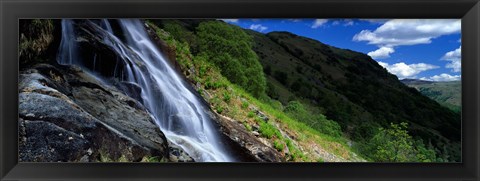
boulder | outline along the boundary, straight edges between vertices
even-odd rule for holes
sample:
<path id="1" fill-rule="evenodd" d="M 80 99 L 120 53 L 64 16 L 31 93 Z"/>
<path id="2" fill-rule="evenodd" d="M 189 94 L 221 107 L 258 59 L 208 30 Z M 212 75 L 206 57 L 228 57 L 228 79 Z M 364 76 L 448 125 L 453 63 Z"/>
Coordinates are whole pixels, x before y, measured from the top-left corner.
<path id="1" fill-rule="evenodd" d="M 19 77 L 19 158 L 21 162 L 79 162 L 114 161 L 140 161 L 145 157 L 156 157 L 170 159 L 170 154 L 167 140 L 150 115 L 137 100 L 133 99 L 112 87 L 107 87 L 95 77 L 84 72 L 77 68 L 66 66 L 58 67 L 45 64 L 41 64 L 22 72 Z M 178 160 L 188 160 L 185 156 Z"/>
<path id="2" fill-rule="evenodd" d="M 247 130 L 245 128 L 243 125 L 232 119 L 218 114 L 213 115 L 214 119 L 218 122 L 221 130 L 224 135 L 229 138 L 239 147 L 242 151 L 255 159 L 255 161 L 262 162 L 283 162 L 285 161 L 282 155 L 275 149 L 265 144 L 258 138 Z"/>

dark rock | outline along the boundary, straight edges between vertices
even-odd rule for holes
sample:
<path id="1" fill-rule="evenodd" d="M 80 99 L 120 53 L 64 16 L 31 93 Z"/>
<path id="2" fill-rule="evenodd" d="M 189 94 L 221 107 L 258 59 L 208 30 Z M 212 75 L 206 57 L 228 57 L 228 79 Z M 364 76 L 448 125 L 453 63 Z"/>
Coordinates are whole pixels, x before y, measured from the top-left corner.
<path id="1" fill-rule="evenodd" d="M 174 145 L 170 143 L 169 145 L 170 145 L 169 149 L 170 151 L 169 159 L 174 162 L 194 162 L 194 159 L 190 156 L 182 149 L 178 146 Z"/>
<path id="2" fill-rule="evenodd" d="M 78 69 L 66 66 L 59 69 L 50 65 L 38 65 L 34 68 L 21 72 L 19 79 L 19 122 L 20 126 L 19 143 L 19 149 L 20 160 L 26 162 L 34 162 L 38 161 L 45 162 L 70 161 L 80 162 L 111 161 L 140 161 L 145 157 L 156 157 L 169 159 L 169 152 L 167 140 L 146 110 L 137 106 L 133 106 L 127 102 L 141 104 L 112 87 L 106 87 L 94 77 Z"/>
<path id="3" fill-rule="evenodd" d="M 29 161 L 38 162 L 59 161 L 66 162 L 78 161 L 82 156 L 87 154 L 90 144 L 85 138 L 77 134 L 62 128 L 52 123 L 43 121 L 31 121 L 20 119 L 20 123 L 22 131 L 20 132 L 19 137 L 21 138 L 19 148 L 21 150 L 26 150 L 19 152 L 19 162 Z"/>
<path id="4" fill-rule="evenodd" d="M 285 160 L 279 152 L 273 148 L 268 146 L 263 143 L 254 135 L 250 133 L 246 130 L 244 126 L 240 124 L 236 121 L 224 116 L 216 114 L 215 119 L 219 124 L 223 134 L 229 138 L 234 142 L 239 145 L 242 150 L 246 153 L 254 157 L 255 160 L 259 162 L 284 162 Z"/>
<path id="5" fill-rule="evenodd" d="M 267 115 L 259 110 L 259 109 L 253 106 L 250 106 L 250 110 L 251 110 L 261 119 L 267 122 L 269 119 Z"/>
<path id="6" fill-rule="evenodd" d="M 142 89 L 138 84 L 131 82 L 122 81 L 115 84 L 115 86 L 121 90 L 124 93 L 130 97 L 136 100 L 141 103 L 143 101 L 141 96 L 142 90 Z"/>

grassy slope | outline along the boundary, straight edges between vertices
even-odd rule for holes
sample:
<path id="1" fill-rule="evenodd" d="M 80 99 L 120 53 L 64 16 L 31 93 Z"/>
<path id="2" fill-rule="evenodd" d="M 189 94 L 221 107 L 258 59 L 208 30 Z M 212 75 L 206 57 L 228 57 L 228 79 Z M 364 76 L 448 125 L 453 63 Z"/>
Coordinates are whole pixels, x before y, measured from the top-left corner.
<path id="1" fill-rule="evenodd" d="M 403 82 L 407 85 L 415 88 L 424 95 L 436 101 L 442 105 L 456 112 L 461 112 L 461 81 L 451 81 L 449 82 Z"/>
<path id="2" fill-rule="evenodd" d="M 219 70 L 201 57 L 197 57 L 190 53 L 188 45 L 175 40 L 169 33 L 159 28 L 153 23 L 149 21 L 148 25 L 154 28 L 160 38 L 166 41 L 168 45 L 176 50 L 176 58 L 188 80 L 190 80 L 198 92 L 203 96 L 206 101 L 210 103 L 212 109 L 225 116 L 232 118 L 242 124 L 254 134 L 259 133 L 261 138 L 268 144 L 284 154 L 285 158 L 289 161 L 363 161 L 363 159 L 356 155 L 347 144 L 347 140 L 343 138 L 336 138 L 325 135 L 299 121 L 291 118 L 281 111 L 280 107 L 272 107 L 272 104 L 256 99 L 250 95 L 241 88 L 231 83 L 221 75 Z M 256 112 L 255 110 L 259 110 L 269 118 L 268 122 L 263 121 Z"/>
<path id="3" fill-rule="evenodd" d="M 288 79 L 284 83 L 272 82 L 275 87 L 284 87 L 277 92 L 279 99 L 284 103 L 291 99 L 291 94 L 316 108 L 330 119 L 337 121 L 342 127 L 345 132 L 355 139 L 367 138 L 372 135 L 375 127 L 382 126 L 384 127 L 391 123 L 408 122 L 410 126 L 409 131 L 415 137 L 420 137 L 426 142 L 433 141 L 439 152 L 445 153 L 457 160 L 459 159 L 460 116 L 404 85 L 394 75 L 390 74 L 376 62 L 366 55 L 348 50 L 332 47 L 311 39 L 295 35 L 288 32 L 273 32 L 266 35 L 247 30 L 254 37 L 255 41 L 254 49 L 259 56 L 262 64 L 269 69 L 269 79 L 277 79 L 275 72 L 282 71 L 288 75 Z M 302 82 L 296 85 L 295 82 Z"/>

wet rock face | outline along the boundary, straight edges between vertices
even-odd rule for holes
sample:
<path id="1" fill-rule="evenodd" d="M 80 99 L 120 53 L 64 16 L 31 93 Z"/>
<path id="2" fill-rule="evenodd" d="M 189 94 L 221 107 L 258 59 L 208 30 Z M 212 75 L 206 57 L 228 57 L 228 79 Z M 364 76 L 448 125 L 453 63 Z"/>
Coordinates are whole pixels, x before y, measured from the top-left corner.
<path id="1" fill-rule="evenodd" d="M 79 69 L 66 66 L 59 69 L 53 66 L 45 64 L 41 64 L 20 73 L 19 80 L 19 124 L 20 132 L 19 136 L 20 162 L 55 162 L 59 161 L 86 162 L 99 161 L 105 158 L 112 161 L 116 161 L 122 158 L 126 161 L 139 161 L 146 157 L 170 158 L 168 143 L 165 137 L 146 110 L 141 105 L 138 101 L 127 96 L 115 88 L 105 86 L 93 77 L 83 72 Z M 188 160 L 188 155 L 176 160 Z"/>

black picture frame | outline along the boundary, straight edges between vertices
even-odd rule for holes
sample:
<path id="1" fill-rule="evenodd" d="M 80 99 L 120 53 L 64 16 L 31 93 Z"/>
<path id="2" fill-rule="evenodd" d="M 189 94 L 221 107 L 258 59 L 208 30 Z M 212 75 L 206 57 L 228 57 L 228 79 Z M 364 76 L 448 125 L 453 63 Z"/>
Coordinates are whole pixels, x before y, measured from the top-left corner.
<path id="1" fill-rule="evenodd" d="M 325 180 L 466 180 L 470 181 L 479 180 L 479 156 L 480 152 L 479 135 L 479 124 L 480 38 L 480 5 L 479 0 L 298 0 L 160 0 L 155 1 L 115 0 L 0 0 L 1 33 L 0 38 L 0 88 L 0 180 L 182 180 Z M 18 139 L 17 135 L 18 123 L 18 22 L 19 18 L 462 18 L 462 163 L 456 163 L 18 163 Z"/>

